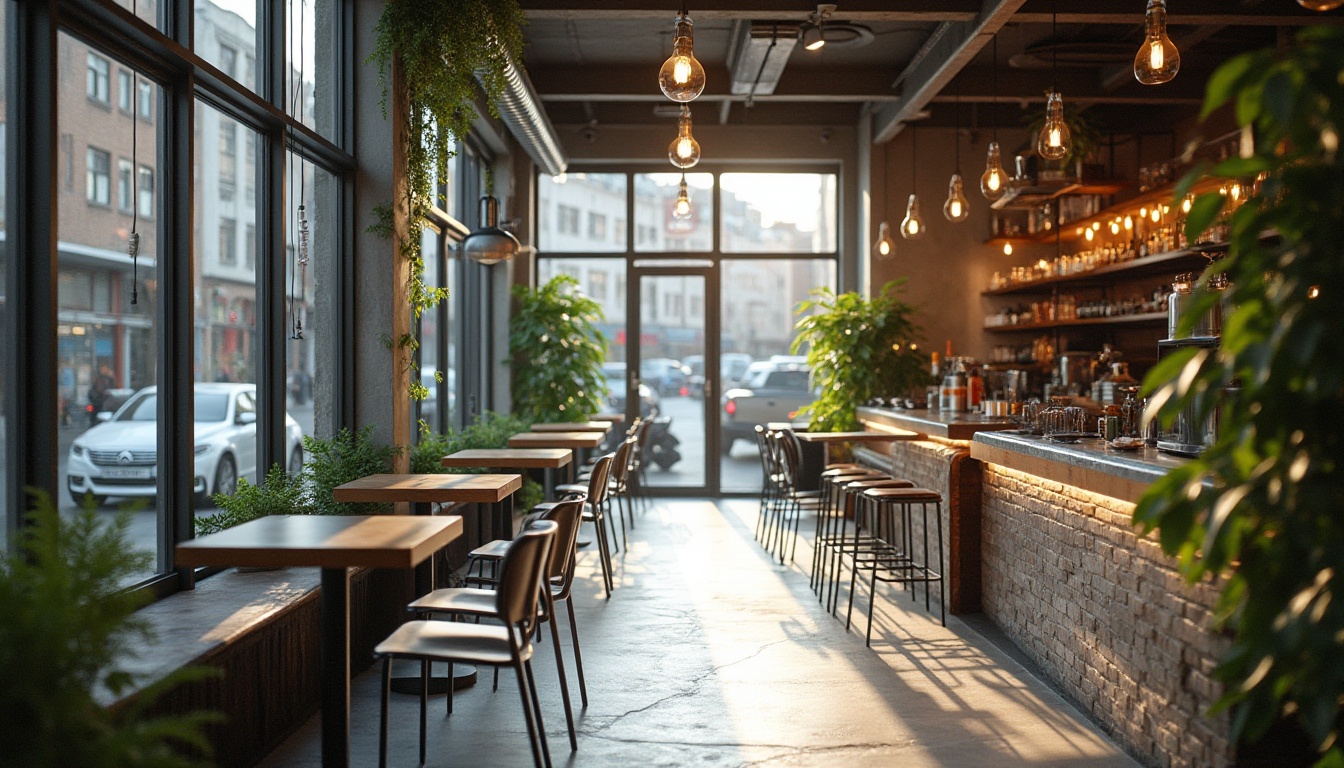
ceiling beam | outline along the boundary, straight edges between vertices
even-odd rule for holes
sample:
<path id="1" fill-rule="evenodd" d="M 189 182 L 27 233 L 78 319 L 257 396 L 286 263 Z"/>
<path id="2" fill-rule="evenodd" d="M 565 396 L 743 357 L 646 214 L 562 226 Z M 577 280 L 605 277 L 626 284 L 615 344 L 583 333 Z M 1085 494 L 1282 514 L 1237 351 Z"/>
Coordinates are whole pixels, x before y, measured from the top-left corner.
<path id="1" fill-rule="evenodd" d="M 600 77 L 595 77 L 592 68 L 546 66 L 528 72 L 543 102 L 643 102 L 666 103 L 667 99 L 658 89 L 651 69 L 646 67 L 609 68 L 603 70 Z M 894 101 L 900 96 L 888 86 L 889 74 L 869 68 L 815 69 L 791 69 L 776 87 L 773 94 L 755 94 L 755 101 L 834 102 Z M 708 91 L 697 97 L 696 102 L 747 101 L 747 95 Z M 728 70 L 721 66 L 706 67 L 707 81 L 722 89 L 731 81 Z"/>
<path id="2" fill-rule="evenodd" d="M 973 21 L 943 22 L 943 28 L 935 31 L 929 38 L 934 41 L 923 59 L 906 73 L 902 73 L 903 95 L 898 101 L 881 107 L 874 116 L 873 141 L 880 144 L 889 141 L 897 135 L 906 121 L 913 119 L 977 54 L 1025 2 L 1025 0 L 984 0 L 977 17 Z"/>
<path id="3" fill-rule="evenodd" d="M 1183 0 L 1168 6 L 1168 25 L 1279 26 L 1295 27 L 1315 24 L 1344 25 L 1344 13 L 1336 12 L 1322 13 L 1310 11 L 1289 2 L 1275 2 L 1273 12 L 1227 0 Z M 1089 0 L 1085 3 L 1060 3 L 1057 18 L 1059 24 L 1143 25 L 1145 5 L 1134 0 Z M 1014 23 L 1050 24 L 1056 0 L 1030 0 L 1011 18 Z"/>
<path id="4" fill-rule="evenodd" d="M 1157 87 L 1139 85 L 1128 69 L 1129 81 L 1105 92 L 1100 89 L 1097 69 L 1079 69 L 1061 70 L 1053 81 L 1068 103 L 1083 99 L 1098 104 L 1201 104 L 1205 79 L 1196 73 L 1182 73 L 1174 82 Z M 1044 103 L 1052 80 L 1049 70 L 1024 71 L 1001 68 L 997 74 L 997 90 L 994 86 L 995 74 L 990 67 L 967 67 L 960 72 L 951 84 L 928 101 L 935 103 L 952 103 L 958 100 L 973 103 L 1015 103 L 1020 105 Z"/>
<path id="5" fill-rule="evenodd" d="M 977 0 L 902 0 L 898 9 L 888 0 L 845 0 L 828 18 L 838 21 L 865 22 L 921 22 L 972 21 L 978 13 L 982 4 Z M 656 19 L 671 21 L 676 17 L 677 6 L 665 0 L 521 0 L 520 7 L 529 19 L 623 20 Z M 689 7 L 690 15 L 696 20 L 802 21 L 816 11 L 817 3 L 803 0 L 734 0 L 728 3 L 715 3 L 716 7 Z"/>

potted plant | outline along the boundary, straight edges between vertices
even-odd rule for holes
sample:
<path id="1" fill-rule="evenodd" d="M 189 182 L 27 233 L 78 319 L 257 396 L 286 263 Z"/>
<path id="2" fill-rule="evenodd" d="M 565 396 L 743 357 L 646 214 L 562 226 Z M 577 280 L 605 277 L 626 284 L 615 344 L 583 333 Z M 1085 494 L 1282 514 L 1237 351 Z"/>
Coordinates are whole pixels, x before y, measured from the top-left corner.
<path id="1" fill-rule="evenodd" d="M 233 495 L 215 494 L 212 499 L 221 512 L 195 519 L 195 529 L 197 537 L 224 530 L 248 521 L 276 514 L 314 514 L 306 482 L 302 474 L 291 474 L 277 463 L 267 473 L 261 485 L 254 485 L 245 478 L 238 478 L 236 491 Z"/>
<path id="2" fill-rule="evenodd" d="M 441 457 L 464 450 L 507 448 L 509 437 L 528 430 L 531 423 L 515 416 L 486 412 L 468 427 L 443 434 L 437 434 L 426 431 L 422 432 L 420 441 L 411 451 L 411 471 L 415 473 L 476 473 L 491 471 L 486 469 L 448 468 L 442 466 Z M 540 484 L 525 476 L 522 489 L 518 493 L 515 503 L 515 510 L 527 511 L 543 500 L 543 491 Z"/>
<path id="3" fill-rule="evenodd" d="M 33 768 L 63 768 L 67 766 L 148 766 L 171 768 L 201 765 L 212 752 L 202 726 L 219 719 L 214 713 L 201 712 L 156 716 L 146 714 L 157 698 L 181 683 L 203 679 L 214 671 L 203 667 L 183 668 L 152 684 L 121 705 L 106 708 L 96 700 L 95 691 L 101 687 L 117 698 L 128 694 L 136 680 L 121 664 L 135 643 L 153 637 L 148 624 L 134 615 L 145 600 L 143 593 L 124 591 L 121 586 L 152 566 L 152 554 L 133 548 L 126 537 L 131 518 L 124 512 L 109 520 L 90 506 L 63 519 L 46 495 L 34 492 L 35 505 L 12 553 L 0 563 L 0 713 L 0 732 L 5 764 Z"/>
<path id="4" fill-rule="evenodd" d="M 559 275 L 534 290 L 520 285 L 512 289 L 518 310 L 510 317 L 509 344 L 513 367 L 512 397 L 514 414 L 530 423 L 581 421 L 602 410 L 606 387 L 602 367 L 607 351 L 607 341 L 595 324 L 603 318 L 601 305 L 581 293 L 576 279 L 567 275 Z"/>
<path id="5" fill-rule="evenodd" d="M 818 288 L 811 292 L 815 299 L 803 302 L 798 309 L 797 333 L 791 349 L 795 353 L 806 347 L 812 383 L 818 394 L 816 400 L 801 411 L 810 415 L 809 431 L 824 432 L 853 431 L 859 428 L 856 406 L 876 396 L 901 395 L 923 386 L 928 382 L 927 359 L 919 353 L 917 343 L 919 328 L 914 321 L 915 307 L 898 299 L 906 280 L 900 279 L 886 283 L 875 297 L 867 299 L 855 291 L 836 295 L 830 288 Z"/>
<path id="6" fill-rule="evenodd" d="M 321 439 L 310 436 L 304 436 L 304 448 L 310 454 L 303 473 L 308 482 L 312 509 L 319 514 L 356 515 L 383 514 L 390 513 L 392 505 L 383 503 L 338 503 L 333 500 L 333 491 L 338 486 L 370 475 L 391 472 L 393 459 L 400 453 L 400 448 L 374 441 L 372 425 L 367 425 L 354 433 L 345 427 L 330 439 Z"/>
<path id="7" fill-rule="evenodd" d="M 1228 196 L 1212 193 L 1194 199 L 1185 227 L 1192 241 L 1220 215 L 1228 216 L 1229 252 L 1206 271 L 1202 282 L 1231 278 L 1226 291 L 1202 291 L 1180 321 L 1186 331 L 1225 293 L 1223 333 L 1218 350 L 1189 350 L 1163 359 L 1147 376 L 1143 390 L 1151 396 L 1148 414 L 1169 422 L 1187 405 L 1207 415 L 1219 399 L 1221 422 L 1215 442 L 1198 458 L 1173 470 L 1149 489 L 1137 506 L 1134 522 L 1145 532 L 1156 529 L 1164 552 L 1177 557 L 1188 580 L 1213 579 L 1220 592 L 1216 622 L 1233 633 L 1232 644 L 1215 673 L 1226 689 L 1215 710 L 1231 709 L 1231 738 L 1245 744 L 1288 722 L 1305 734 L 1321 765 L 1344 765 L 1342 702 L 1344 697 L 1344 518 L 1344 447 L 1338 426 L 1344 422 L 1344 260 L 1344 153 L 1339 152 L 1339 131 L 1344 130 L 1344 29 L 1304 28 L 1289 47 L 1245 53 L 1224 63 L 1209 79 L 1203 115 L 1233 103 L 1237 121 L 1254 133 L 1254 152 L 1192 173 L 1177 187 L 1177 201 L 1203 173 L 1242 184 L 1253 192 L 1230 214 Z M 1275 765 L 1289 758 L 1276 750 Z"/>

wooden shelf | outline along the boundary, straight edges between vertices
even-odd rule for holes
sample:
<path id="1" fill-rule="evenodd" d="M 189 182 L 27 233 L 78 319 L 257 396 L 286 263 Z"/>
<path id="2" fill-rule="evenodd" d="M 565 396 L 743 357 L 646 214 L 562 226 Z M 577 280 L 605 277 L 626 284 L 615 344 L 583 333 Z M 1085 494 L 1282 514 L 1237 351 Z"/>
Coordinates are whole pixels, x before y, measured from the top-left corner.
<path id="1" fill-rule="evenodd" d="M 1083 286 L 1114 282 L 1118 278 L 1128 279 L 1159 275 L 1168 275 L 1172 277 L 1178 272 L 1188 271 L 1205 266 L 1208 260 L 1206 253 L 1224 249 L 1223 244 L 1216 247 L 1200 246 L 1198 250 L 1188 249 L 1165 252 L 1107 265 L 1082 272 L 1049 277 L 1027 283 L 1022 283 L 981 292 L 981 296 L 996 296 L 1049 293 L 1057 286 Z"/>
<path id="2" fill-rule="evenodd" d="M 1164 312 L 1149 313 L 1068 320 L 1026 324 L 995 326 L 985 326 L 983 330 L 988 333 L 1011 333 L 1111 325 L 1138 325 L 1167 323 L 1168 315 Z"/>
<path id="3" fill-rule="evenodd" d="M 1084 181 L 1073 179 L 1041 183 L 1030 186 L 1007 189 L 1002 197 L 992 203 L 990 207 L 996 210 L 1016 210 L 1036 208 L 1045 203 L 1063 196 L 1102 195 L 1110 195 L 1118 193 L 1127 186 L 1127 182 L 1120 180 L 1092 180 Z"/>

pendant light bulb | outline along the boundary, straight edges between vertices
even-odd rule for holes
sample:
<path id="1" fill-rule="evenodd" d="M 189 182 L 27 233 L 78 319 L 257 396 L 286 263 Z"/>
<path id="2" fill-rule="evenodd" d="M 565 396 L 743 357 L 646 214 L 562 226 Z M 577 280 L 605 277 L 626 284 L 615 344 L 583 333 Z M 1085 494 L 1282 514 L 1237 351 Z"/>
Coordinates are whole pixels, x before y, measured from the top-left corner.
<path id="1" fill-rule="evenodd" d="M 684 12 L 677 16 L 673 54 L 663 63 L 658 76 L 659 87 L 666 96 L 673 101 L 682 103 L 692 101 L 703 92 L 706 78 L 704 68 L 694 56 L 693 49 L 693 23 L 689 15 Z"/>
<path id="2" fill-rule="evenodd" d="M 1005 242 L 1003 248 L 1003 252 L 1005 256 L 1011 256 L 1013 252 L 1013 245 L 1009 242 Z"/>
<path id="3" fill-rule="evenodd" d="M 1005 193 L 1007 176 L 1001 161 L 1000 145 L 996 142 L 990 142 L 988 150 L 986 164 L 986 169 L 980 180 L 980 188 L 983 196 L 990 201 L 998 200 Z"/>
<path id="4" fill-rule="evenodd" d="M 1123 223 L 1125 230 L 1129 231 L 1133 230 L 1134 224 L 1134 220 L 1132 215 L 1125 215 Z"/>
<path id="5" fill-rule="evenodd" d="M 895 244 L 887 221 L 880 222 L 878 238 L 873 247 L 873 252 L 876 257 L 880 259 L 886 259 L 891 257 L 895 251 Z"/>
<path id="6" fill-rule="evenodd" d="M 905 239 L 921 239 L 925 233 L 925 226 L 919 211 L 919 202 L 916 194 L 911 194 L 908 202 L 906 215 L 900 226 L 900 234 Z"/>
<path id="7" fill-rule="evenodd" d="M 969 213 L 969 206 L 964 194 L 962 177 L 958 174 L 954 173 L 950 179 L 948 196 L 943 207 L 943 211 L 945 218 L 954 223 L 964 221 Z"/>
<path id="8" fill-rule="evenodd" d="M 668 147 L 668 154 L 670 162 L 675 166 L 684 170 L 693 167 L 699 162 L 701 155 L 701 147 L 691 134 L 691 113 L 688 106 L 682 105 L 678 124 L 678 134 Z"/>
<path id="9" fill-rule="evenodd" d="M 1298 0 L 1299 5 L 1310 10 L 1321 12 L 1332 10 L 1344 6 L 1344 0 Z"/>
<path id="10" fill-rule="evenodd" d="M 1148 0 L 1145 16 L 1145 40 L 1135 57 L 1133 70 L 1136 78 L 1141 84 L 1154 85 L 1169 82 L 1176 76 L 1180 67 L 1180 53 L 1167 33 L 1167 13 L 1165 0 Z"/>
<path id="11" fill-rule="evenodd" d="M 1050 160 L 1061 160 L 1068 154 L 1071 148 L 1071 134 L 1064 120 L 1062 97 L 1058 92 L 1051 92 L 1048 97 L 1046 112 L 1046 122 L 1037 139 L 1037 150 L 1041 157 Z"/>
<path id="12" fill-rule="evenodd" d="M 687 182 L 683 173 L 679 186 L 679 192 L 673 208 L 673 215 L 675 219 L 682 220 L 689 219 L 691 214 L 691 204 L 689 200 Z"/>

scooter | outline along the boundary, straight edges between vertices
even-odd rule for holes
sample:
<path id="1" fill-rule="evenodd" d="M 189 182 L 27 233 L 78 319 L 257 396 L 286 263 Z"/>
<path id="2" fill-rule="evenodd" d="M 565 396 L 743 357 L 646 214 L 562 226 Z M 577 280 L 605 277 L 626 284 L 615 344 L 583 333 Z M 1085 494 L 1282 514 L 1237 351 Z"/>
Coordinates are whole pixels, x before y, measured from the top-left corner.
<path id="1" fill-rule="evenodd" d="M 670 428 L 671 417 L 655 417 L 652 422 L 649 433 L 647 451 L 650 460 L 664 470 L 668 470 L 683 458 L 676 447 L 680 444 L 679 439 L 671 433 Z"/>

